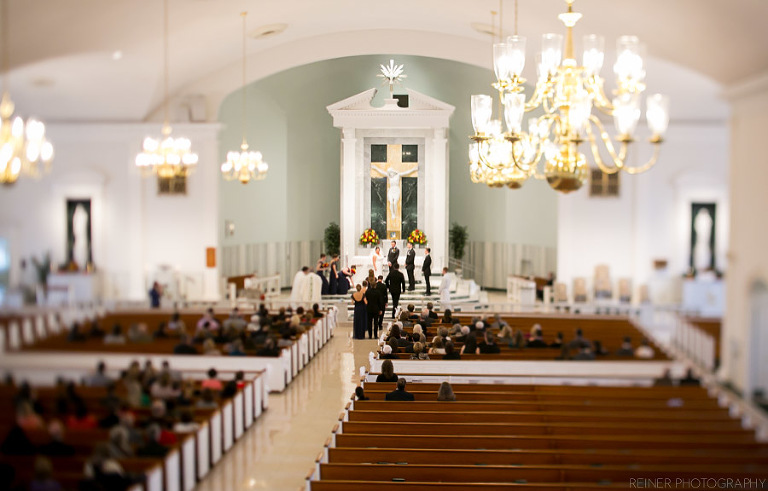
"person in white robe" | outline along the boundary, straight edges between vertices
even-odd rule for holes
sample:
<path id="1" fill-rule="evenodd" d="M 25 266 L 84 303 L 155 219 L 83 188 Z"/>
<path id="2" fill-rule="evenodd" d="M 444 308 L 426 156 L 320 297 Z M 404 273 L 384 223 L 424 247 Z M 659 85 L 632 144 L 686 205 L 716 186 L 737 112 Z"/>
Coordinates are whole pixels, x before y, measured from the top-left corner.
<path id="1" fill-rule="evenodd" d="M 443 310 L 451 308 L 451 300 L 450 296 L 451 282 L 451 276 L 448 275 L 448 268 L 444 267 L 442 272 L 443 276 L 439 289 L 441 307 Z"/>
<path id="2" fill-rule="evenodd" d="M 291 300 L 292 305 L 297 306 L 309 302 L 310 298 L 310 288 L 312 281 L 311 275 L 311 272 L 309 268 L 305 266 L 298 272 L 296 274 L 292 283 Z"/>

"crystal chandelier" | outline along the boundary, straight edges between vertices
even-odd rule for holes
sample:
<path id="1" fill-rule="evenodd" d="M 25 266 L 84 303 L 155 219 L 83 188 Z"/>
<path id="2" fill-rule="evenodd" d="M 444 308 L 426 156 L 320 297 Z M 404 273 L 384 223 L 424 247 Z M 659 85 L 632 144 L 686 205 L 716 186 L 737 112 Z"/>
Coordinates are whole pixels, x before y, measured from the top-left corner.
<path id="1" fill-rule="evenodd" d="M 9 70 L 8 55 L 8 27 L 7 0 L 2 0 L 2 28 L 3 46 L 2 50 L 3 78 L 3 93 L 0 102 L 0 184 L 13 185 L 22 174 L 32 177 L 39 177 L 49 171 L 51 162 L 53 158 L 53 146 L 45 137 L 45 125 L 40 121 L 31 118 L 26 122 L 19 116 L 14 117 L 15 107 L 7 91 L 7 74 Z"/>
<path id="2" fill-rule="evenodd" d="M 163 102 L 164 122 L 162 130 L 162 136 L 158 138 L 146 137 L 143 142 L 142 151 L 136 157 L 135 163 L 144 176 L 155 175 L 162 178 L 187 177 L 198 163 L 198 155 L 191 151 L 191 141 L 187 138 L 181 137 L 175 138 L 171 136 L 172 129 L 169 123 L 168 108 L 168 51 L 168 1 L 164 0 L 164 29 L 163 33 L 164 47 L 164 98 Z"/>
<path id="3" fill-rule="evenodd" d="M 249 146 L 246 139 L 247 107 L 246 72 L 246 20 L 247 12 L 242 12 L 242 49 L 242 137 L 241 152 L 231 151 L 227 153 L 227 160 L 221 166 L 221 171 L 225 180 L 239 180 L 241 183 L 246 184 L 251 181 L 257 181 L 265 179 L 268 171 L 268 164 L 262 160 L 262 154 L 258 151 L 249 151 Z"/>
<path id="4" fill-rule="evenodd" d="M 493 120 L 493 98 L 488 95 L 472 95 L 471 100 L 471 117 L 474 130 L 469 147 L 470 175 L 472 181 L 496 187 L 520 188 L 528 178 L 546 179 L 553 189 L 566 193 L 580 189 L 587 175 L 587 158 L 578 149 L 583 142 L 588 145 L 594 162 L 601 171 L 608 174 L 624 171 L 630 174 L 641 173 L 651 168 L 657 161 L 662 137 L 668 126 L 668 98 L 657 94 L 649 96 L 646 103 L 646 118 L 652 134 L 653 154 L 647 162 L 637 167 L 626 166 L 628 149 L 640 117 L 640 94 L 645 90 L 643 50 L 636 36 L 619 37 L 617 61 L 614 65 L 617 87 L 611 100 L 605 93 L 604 81 L 600 76 L 604 55 L 604 39 L 590 34 L 583 39 L 581 66 L 575 59 L 572 29 L 582 15 L 573 11 L 573 0 L 566 0 L 569 10 L 558 17 L 566 26 L 565 42 L 560 34 L 543 34 L 541 54 L 537 58 L 538 80 L 533 94 L 527 102 L 523 93 L 525 80 L 521 76 L 525 62 L 525 38 L 516 34 L 493 46 L 494 70 L 498 81 L 492 85 L 499 93 L 499 118 Z M 601 121 L 592 111 L 593 106 L 605 114 L 613 117 L 617 135 L 615 144 Z M 544 114 L 528 120 L 528 132 L 522 130 L 523 114 L 539 108 Z M 503 131 L 500 118 L 503 113 L 507 131 Z M 610 158 L 603 159 L 600 142 Z M 543 157 L 545 164 L 542 172 L 539 163 Z"/>

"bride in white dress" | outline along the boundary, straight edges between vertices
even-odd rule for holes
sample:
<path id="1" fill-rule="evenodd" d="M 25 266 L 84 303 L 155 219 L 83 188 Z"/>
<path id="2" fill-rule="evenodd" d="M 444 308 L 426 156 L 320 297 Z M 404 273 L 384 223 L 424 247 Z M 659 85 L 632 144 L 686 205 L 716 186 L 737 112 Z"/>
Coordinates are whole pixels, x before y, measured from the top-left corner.
<path id="1" fill-rule="evenodd" d="M 371 254 L 372 268 L 376 277 L 382 274 L 384 262 L 384 259 L 379 246 L 377 246 Z"/>

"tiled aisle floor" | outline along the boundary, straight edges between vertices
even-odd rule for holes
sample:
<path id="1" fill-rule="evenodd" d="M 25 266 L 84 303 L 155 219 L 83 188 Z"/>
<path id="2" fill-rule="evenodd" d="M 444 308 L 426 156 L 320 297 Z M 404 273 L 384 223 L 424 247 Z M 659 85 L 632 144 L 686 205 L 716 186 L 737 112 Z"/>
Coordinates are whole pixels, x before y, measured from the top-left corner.
<path id="1" fill-rule="evenodd" d="M 375 340 L 351 340 L 351 322 L 336 329 L 334 336 L 283 393 L 270 395 L 269 408 L 254 424 L 212 470 L 206 479 L 200 483 L 197 489 L 203 491 L 246 490 L 297 491 L 304 485 L 306 476 L 313 466 L 315 461 L 345 405 L 357 384 L 360 366 L 367 366 L 368 353 L 374 349 Z"/>

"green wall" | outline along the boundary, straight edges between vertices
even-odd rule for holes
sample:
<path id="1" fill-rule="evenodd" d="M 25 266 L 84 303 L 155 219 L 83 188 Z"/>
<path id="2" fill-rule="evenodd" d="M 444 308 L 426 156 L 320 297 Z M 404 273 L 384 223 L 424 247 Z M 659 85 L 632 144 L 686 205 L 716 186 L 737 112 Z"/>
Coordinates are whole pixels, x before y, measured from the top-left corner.
<path id="1" fill-rule="evenodd" d="M 521 190 L 495 189 L 471 183 L 467 168 L 468 135 L 472 132 L 469 111 L 470 94 L 490 93 L 492 74 L 489 70 L 447 60 L 403 55 L 367 55 L 335 59 L 297 67 L 254 82 L 248 86 L 248 140 L 251 148 L 260 150 L 271 167 L 266 180 L 246 185 L 220 180 L 220 245 L 276 241 L 320 240 L 327 223 L 339 220 L 340 192 L 340 130 L 333 127 L 326 106 L 373 87 L 380 88 L 373 105 L 380 105 L 388 90 L 376 76 L 380 64 L 387 64 L 390 58 L 405 65 L 407 77 L 397 93 L 408 87 L 457 107 L 450 121 L 450 216 L 450 220 L 469 226 L 470 241 L 513 242 L 556 247 L 557 203 L 556 195 L 544 182 L 528 182 Z M 220 157 L 222 162 L 228 150 L 238 148 L 241 140 L 241 93 L 239 89 L 224 99 L 218 117 L 224 126 L 220 135 Z M 223 238 L 223 220 L 234 220 L 236 227 L 235 237 Z"/>

